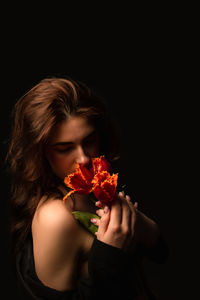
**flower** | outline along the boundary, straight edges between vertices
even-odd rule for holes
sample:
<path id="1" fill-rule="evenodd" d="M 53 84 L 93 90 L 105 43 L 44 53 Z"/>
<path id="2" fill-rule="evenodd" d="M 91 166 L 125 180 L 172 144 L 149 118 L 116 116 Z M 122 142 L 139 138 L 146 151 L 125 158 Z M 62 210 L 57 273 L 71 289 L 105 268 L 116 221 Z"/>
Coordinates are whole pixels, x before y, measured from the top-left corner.
<path id="1" fill-rule="evenodd" d="M 110 163 L 106 160 L 105 156 L 100 156 L 99 158 L 97 157 L 98 158 L 93 158 L 92 161 L 93 171 L 94 175 L 99 172 L 105 171 L 112 172 Z"/>
<path id="2" fill-rule="evenodd" d="M 64 196 L 63 201 L 65 202 L 68 197 L 72 194 L 76 192 L 87 195 L 93 192 L 94 196 L 104 205 L 109 205 L 113 200 L 116 193 L 117 182 L 118 178 L 118 174 L 111 174 L 111 166 L 104 156 L 99 157 L 91 159 L 91 166 L 92 167 L 88 168 L 80 164 L 76 164 L 76 169 L 74 173 L 70 174 L 64 178 L 64 182 L 71 190 Z M 98 230 L 98 227 L 90 222 L 91 218 L 99 218 L 99 216 L 88 212 L 76 211 L 71 212 L 77 220 L 89 231 L 93 234 Z"/>
<path id="3" fill-rule="evenodd" d="M 91 193 L 93 185 L 92 184 L 93 174 L 93 170 L 89 170 L 85 167 L 80 165 L 79 163 L 78 165 L 77 163 L 75 172 L 71 174 L 64 178 L 64 183 L 73 190 L 67 193 L 67 195 L 63 198 L 64 202 L 70 195 L 76 192 L 80 193 L 81 194 L 87 194 Z"/>
<path id="4" fill-rule="evenodd" d="M 92 161 L 92 165 L 90 169 L 80 164 L 78 164 L 77 163 L 75 172 L 69 175 L 64 178 L 64 182 L 66 186 L 72 189 L 63 199 L 65 201 L 72 194 L 76 192 L 87 195 L 88 194 L 92 192 L 94 187 L 95 187 L 95 183 L 99 185 L 99 181 L 95 180 L 93 181 L 96 175 L 100 173 L 105 171 L 107 172 L 111 172 L 111 167 L 110 163 L 106 160 L 104 156 L 101 156 L 96 158 L 92 158 L 91 163 Z M 96 193 L 97 193 L 98 196 L 98 190 Z"/>
<path id="5" fill-rule="evenodd" d="M 92 190 L 96 198 L 103 204 L 110 204 L 113 200 L 116 193 L 117 182 L 118 178 L 118 174 L 116 174 L 110 175 L 110 173 L 106 171 L 101 171 L 103 172 L 98 172 L 94 177 L 92 181 L 93 183 L 93 190 Z"/>

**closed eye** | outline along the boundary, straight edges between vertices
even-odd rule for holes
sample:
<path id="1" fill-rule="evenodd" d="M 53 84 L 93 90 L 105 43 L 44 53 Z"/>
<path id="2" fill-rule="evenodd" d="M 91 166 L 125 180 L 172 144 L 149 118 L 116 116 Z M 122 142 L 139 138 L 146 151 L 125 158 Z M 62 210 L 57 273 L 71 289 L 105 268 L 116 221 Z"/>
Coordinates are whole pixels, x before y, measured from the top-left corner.
<path id="1" fill-rule="evenodd" d="M 65 153 L 69 152 L 73 149 L 75 144 L 72 142 L 59 142 L 53 145 L 53 146 L 56 151 L 60 153 Z M 84 148 L 85 147 L 95 144 L 97 141 L 97 133 L 96 131 L 92 131 L 91 133 L 82 140 L 82 144 Z"/>
<path id="2" fill-rule="evenodd" d="M 70 152 L 73 148 L 74 147 L 70 146 L 66 148 L 55 148 L 56 151 L 60 153 L 65 153 Z"/>

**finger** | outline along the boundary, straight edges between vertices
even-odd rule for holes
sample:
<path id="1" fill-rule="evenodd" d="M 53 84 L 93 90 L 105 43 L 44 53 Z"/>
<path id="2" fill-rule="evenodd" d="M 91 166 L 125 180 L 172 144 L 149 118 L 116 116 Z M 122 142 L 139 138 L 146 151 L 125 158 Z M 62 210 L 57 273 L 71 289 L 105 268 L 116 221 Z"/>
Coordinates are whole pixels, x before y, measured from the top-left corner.
<path id="1" fill-rule="evenodd" d="M 99 226 L 100 222 L 100 219 L 94 218 L 93 218 L 90 220 L 94 225 Z"/>
<path id="2" fill-rule="evenodd" d="M 136 202 L 133 204 L 129 195 L 126 195 L 125 199 L 126 199 L 128 204 L 131 209 L 135 209 L 134 208 L 136 209 L 138 207 L 138 203 Z"/>
<path id="3" fill-rule="evenodd" d="M 110 218 L 110 210 L 108 206 L 105 206 L 104 211 L 104 213 L 100 220 L 99 225 L 99 226 L 98 230 L 97 235 L 102 236 L 100 235 L 104 235 L 107 230 L 109 224 Z"/>
<path id="4" fill-rule="evenodd" d="M 113 228 L 119 225 L 121 225 L 122 216 L 122 212 L 121 205 L 119 197 L 116 197 L 112 204 L 111 208 L 110 217 L 110 221 L 109 226 L 112 226 Z"/>
<path id="5" fill-rule="evenodd" d="M 104 213 L 104 210 L 102 209 L 98 209 L 97 211 L 96 209 L 96 214 L 100 217 L 102 217 Z"/>
<path id="6" fill-rule="evenodd" d="M 133 204 L 129 195 L 126 195 L 126 196 L 125 200 L 126 199 L 129 206 L 131 210 L 131 233 L 133 236 L 135 228 L 136 216 L 137 206 L 138 208 L 138 203 L 136 202 Z"/>
<path id="7" fill-rule="evenodd" d="M 135 202 L 134 205 L 135 209 L 138 209 L 138 202 Z"/>
<path id="8" fill-rule="evenodd" d="M 125 197 L 127 201 L 131 201 L 131 199 L 129 195 L 125 195 L 127 196 Z"/>
<path id="9" fill-rule="evenodd" d="M 132 211 L 125 197 L 121 195 L 120 195 L 122 210 L 122 227 L 125 232 L 129 233 L 129 230 L 131 234 L 131 217 Z"/>
<path id="10" fill-rule="evenodd" d="M 97 201 L 95 204 L 96 206 L 100 208 L 104 208 L 105 204 L 104 206 L 103 203 L 101 201 Z"/>
<path id="11" fill-rule="evenodd" d="M 139 207 L 138 202 L 136 202 L 133 204 L 129 195 L 126 195 L 126 199 L 130 206 L 131 207 L 135 207 L 133 208 L 138 209 L 138 205 Z"/>

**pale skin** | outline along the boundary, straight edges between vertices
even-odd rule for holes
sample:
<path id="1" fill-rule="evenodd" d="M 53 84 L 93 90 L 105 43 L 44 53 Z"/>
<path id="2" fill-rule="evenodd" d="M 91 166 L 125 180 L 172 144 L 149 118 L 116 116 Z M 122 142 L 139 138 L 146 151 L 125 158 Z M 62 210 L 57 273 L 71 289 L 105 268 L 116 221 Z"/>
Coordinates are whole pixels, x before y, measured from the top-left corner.
<path id="1" fill-rule="evenodd" d="M 148 247 L 152 247 L 156 244 L 159 233 L 158 225 L 152 220 L 139 211 L 137 203 L 133 205 L 129 196 L 120 193 L 116 195 L 115 200 L 110 208 L 104 207 L 98 201 L 97 206 L 86 196 L 76 194 L 73 201 L 69 196 L 65 204 L 62 200 L 52 198 L 46 201 L 41 200 L 35 213 L 32 223 L 33 249 L 36 272 L 40 280 L 46 285 L 57 290 L 63 291 L 75 288 L 79 278 L 88 276 L 87 261 L 87 256 L 90 250 L 94 237 L 91 233 L 81 227 L 74 218 L 71 212 L 75 210 L 87 211 L 98 214 L 101 218 L 97 222 L 98 230 L 96 235 L 99 240 L 112 246 L 120 248 L 126 251 L 134 247 L 137 242 L 141 242 Z M 45 151 L 46 156 L 53 172 L 59 177 L 63 179 L 67 175 L 75 171 L 76 162 L 87 166 L 91 162 L 91 158 L 99 156 L 99 137 L 93 126 L 84 118 L 75 116 L 57 125 L 52 133 L 49 143 Z M 67 191 L 60 187 L 64 195 Z"/>

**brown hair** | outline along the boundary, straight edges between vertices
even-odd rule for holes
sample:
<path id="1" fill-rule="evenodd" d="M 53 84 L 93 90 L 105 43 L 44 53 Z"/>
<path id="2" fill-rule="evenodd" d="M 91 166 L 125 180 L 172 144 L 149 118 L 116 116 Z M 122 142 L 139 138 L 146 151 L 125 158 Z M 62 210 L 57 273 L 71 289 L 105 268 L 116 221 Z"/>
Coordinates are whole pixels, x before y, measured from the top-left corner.
<path id="1" fill-rule="evenodd" d="M 36 208 L 42 196 L 55 194 L 61 196 L 57 187 L 60 179 L 52 172 L 44 154 L 44 148 L 47 143 L 53 127 L 60 122 L 67 119 L 70 115 L 80 115 L 86 118 L 93 124 L 99 133 L 100 137 L 101 153 L 105 155 L 109 161 L 115 159 L 119 156 L 117 137 L 108 116 L 107 105 L 100 98 L 95 95 L 93 91 L 84 84 L 67 78 L 54 78 L 46 78 L 41 81 L 20 98 L 16 104 L 14 110 L 14 121 L 11 135 L 10 144 L 7 157 L 9 161 L 12 178 L 12 192 L 11 211 L 12 215 L 11 228 L 11 246 L 15 253 L 23 244 L 23 242 L 30 231 L 32 219 Z"/>

